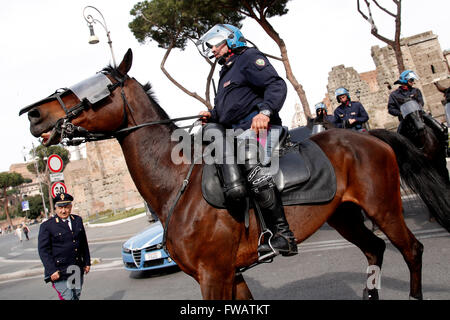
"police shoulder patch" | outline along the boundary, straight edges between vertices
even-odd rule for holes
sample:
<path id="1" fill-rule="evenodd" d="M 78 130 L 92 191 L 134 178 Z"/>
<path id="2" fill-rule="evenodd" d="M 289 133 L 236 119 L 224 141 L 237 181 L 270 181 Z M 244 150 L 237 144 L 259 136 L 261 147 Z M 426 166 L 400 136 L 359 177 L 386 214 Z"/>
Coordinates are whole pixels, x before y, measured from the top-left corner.
<path id="1" fill-rule="evenodd" d="M 255 61 L 256 65 L 261 66 L 265 66 L 265 63 L 264 59 L 260 58 L 259 58 Z"/>

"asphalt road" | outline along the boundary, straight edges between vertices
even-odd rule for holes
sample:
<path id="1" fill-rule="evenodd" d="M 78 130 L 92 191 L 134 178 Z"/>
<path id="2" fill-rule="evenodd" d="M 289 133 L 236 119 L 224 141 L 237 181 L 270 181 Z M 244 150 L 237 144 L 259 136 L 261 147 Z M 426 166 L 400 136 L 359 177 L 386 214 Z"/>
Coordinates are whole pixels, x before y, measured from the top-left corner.
<path id="1" fill-rule="evenodd" d="M 245 272 L 244 276 L 255 299 L 260 300 L 360 300 L 366 279 L 367 262 L 362 253 L 354 246 L 342 238 L 336 231 L 325 224 L 321 229 L 299 246 L 299 254 L 292 257 L 277 257 L 273 263 L 260 265 Z M 149 224 L 144 217 L 129 222 L 111 227 L 87 229 L 92 257 L 100 259 L 100 263 L 93 266 L 91 273 L 87 275 L 81 299 L 88 300 L 193 300 L 201 299 L 200 288 L 194 280 L 176 268 L 168 269 L 161 272 L 145 272 L 131 273 L 123 269 L 120 252 L 122 243 L 130 236 L 146 228 Z M 450 234 L 434 222 L 429 222 L 426 210 L 420 202 L 415 200 L 405 202 L 405 218 L 409 227 L 425 247 L 423 259 L 423 287 L 424 299 L 439 300 L 450 300 Z M 56 295 L 52 288 L 44 283 L 42 275 L 38 274 L 24 278 L 15 277 L 1 280 L 2 275 L 27 269 L 38 270 L 43 267 L 39 261 L 36 248 L 37 226 L 31 228 L 31 240 L 20 243 L 13 235 L 0 236 L 0 300 L 16 299 L 27 300 L 57 300 Z M 388 300 L 408 300 L 409 286 L 409 274 L 406 264 L 398 250 L 387 241 L 381 280 L 380 298 Z"/>

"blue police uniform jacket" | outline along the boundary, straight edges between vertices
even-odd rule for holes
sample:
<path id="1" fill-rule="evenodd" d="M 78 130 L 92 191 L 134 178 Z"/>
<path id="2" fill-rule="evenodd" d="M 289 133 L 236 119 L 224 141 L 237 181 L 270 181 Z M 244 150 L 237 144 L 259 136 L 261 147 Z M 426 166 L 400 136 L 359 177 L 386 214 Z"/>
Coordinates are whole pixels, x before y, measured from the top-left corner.
<path id="1" fill-rule="evenodd" d="M 334 115 L 326 115 L 325 120 L 334 125 L 335 125 L 335 119 Z"/>
<path id="2" fill-rule="evenodd" d="M 276 71 L 267 58 L 260 51 L 255 48 L 245 48 L 243 51 L 235 53 L 224 64 L 220 72 L 220 78 L 218 86 L 218 91 L 214 101 L 215 106 L 211 111 L 211 117 L 210 121 L 220 123 L 226 127 L 241 128 L 245 130 L 250 128 L 253 117 L 263 110 L 270 110 L 272 114 L 270 118 L 270 124 L 281 125 L 281 120 L 278 113 L 282 107 L 287 95 L 287 87 L 285 81 L 279 77 Z"/>
<path id="3" fill-rule="evenodd" d="M 43 263 L 45 271 L 45 278 L 48 279 L 55 271 L 60 271 L 60 279 L 67 278 L 66 269 L 72 265 L 78 265 L 83 273 L 82 268 L 91 265 L 90 260 L 90 254 L 87 241 L 86 233 L 83 224 L 82 218 L 76 215 L 71 214 L 68 219 L 71 219 L 72 231 L 68 224 L 64 222 L 56 215 L 41 224 L 38 239 L 38 249 L 39 255 Z"/>
<path id="4" fill-rule="evenodd" d="M 334 112 L 334 123 L 337 128 L 346 128 L 356 130 L 362 129 L 362 125 L 369 120 L 369 116 L 363 106 L 360 102 L 351 101 L 348 105 L 342 104 L 337 107 Z M 354 119 L 357 121 L 351 125 L 346 121 L 350 119 Z"/>
<path id="5" fill-rule="evenodd" d="M 403 119 L 400 108 L 401 105 L 408 101 L 413 100 L 417 101 L 421 106 L 424 106 L 424 102 L 423 97 L 421 91 L 417 88 L 407 86 L 407 88 L 401 86 L 390 94 L 388 102 L 388 113 L 394 116 L 397 116 L 400 121 L 404 120 Z"/>

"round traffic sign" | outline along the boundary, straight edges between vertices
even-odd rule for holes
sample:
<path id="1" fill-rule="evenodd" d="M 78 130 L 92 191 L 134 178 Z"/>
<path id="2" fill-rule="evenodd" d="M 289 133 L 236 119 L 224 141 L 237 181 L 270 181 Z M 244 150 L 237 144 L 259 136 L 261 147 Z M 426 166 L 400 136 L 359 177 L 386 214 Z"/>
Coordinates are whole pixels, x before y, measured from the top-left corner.
<path id="1" fill-rule="evenodd" d="M 54 154 L 48 157 L 47 163 L 49 170 L 55 173 L 62 171 L 63 166 L 63 162 L 60 156 L 56 154 Z"/>
<path id="2" fill-rule="evenodd" d="M 67 193 L 67 189 L 64 183 L 60 182 L 57 182 L 52 185 L 51 190 L 53 198 L 57 197 L 55 196 L 61 193 Z"/>

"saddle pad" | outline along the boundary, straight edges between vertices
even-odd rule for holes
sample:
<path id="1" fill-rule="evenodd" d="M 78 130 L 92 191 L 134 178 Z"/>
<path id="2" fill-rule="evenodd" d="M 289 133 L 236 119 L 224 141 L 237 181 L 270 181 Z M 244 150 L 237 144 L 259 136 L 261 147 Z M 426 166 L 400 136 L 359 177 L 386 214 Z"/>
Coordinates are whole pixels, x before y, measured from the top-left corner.
<path id="1" fill-rule="evenodd" d="M 314 204 L 327 202 L 332 200 L 336 194 L 337 184 L 334 169 L 329 160 L 319 146 L 311 140 L 308 139 L 301 142 L 299 146 L 300 152 L 306 161 L 310 171 L 310 177 L 306 182 L 301 184 L 296 187 L 282 192 L 282 199 L 283 205 Z"/>
<path id="2" fill-rule="evenodd" d="M 282 197 L 283 205 L 292 205 L 312 203 L 320 203 L 329 201 L 333 199 L 336 191 L 336 179 L 333 167 L 321 149 L 311 140 L 307 139 L 299 143 L 298 149 L 305 164 L 306 171 L 296 177 L 299 179 L 295 185 L 291 178 L 282 192 Z M 226 208 L 223 190 L 217 172 L 216 165 L 203 165 L 202 180 L 202 192 L 204 198 L 211 206 L 222 209 Z M 289 176 L 290 170 L 283 164 L 284 160 L 280 159 L 280 168 L 284 172 L 284 176 Z M 279 182 L 280 184 L 279 173 L 273 178 L 278 188 Z M 295 160 L 300 161 L 299 157 L 296 155 Z M 293 167 L 290 160 L 288 166 Z M 284 186 L 280 186 L 282 190 Z"/>

